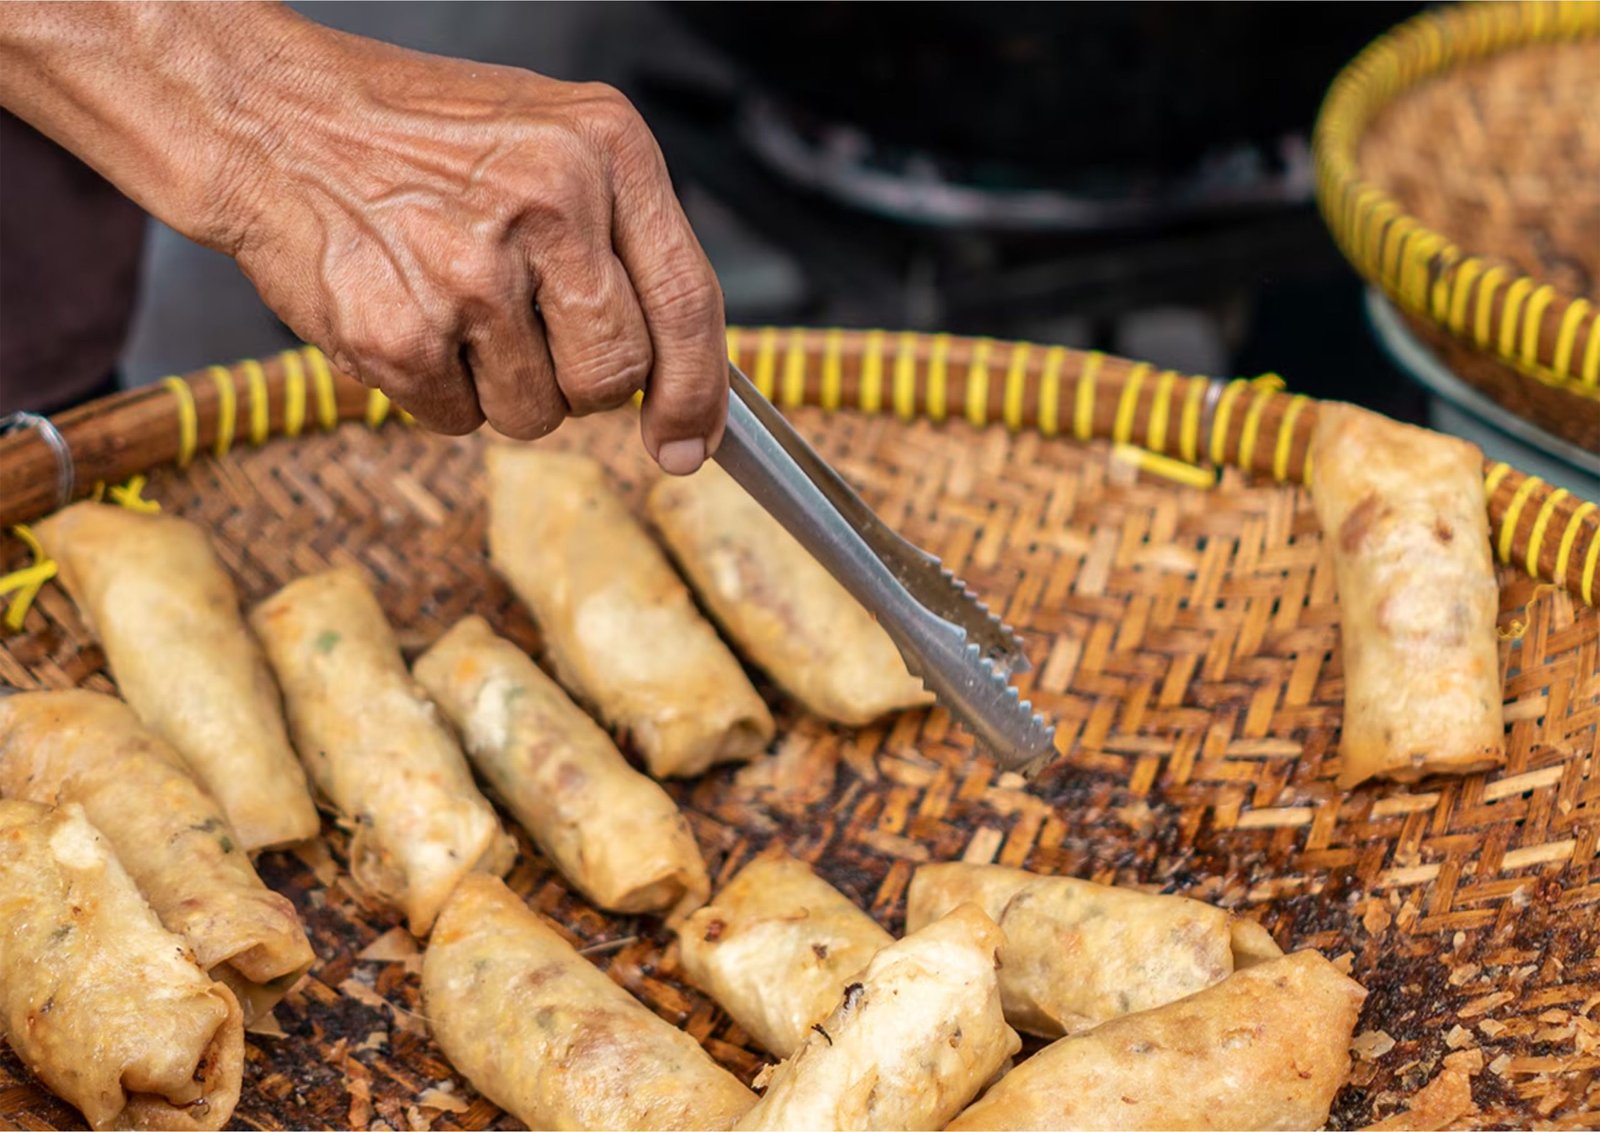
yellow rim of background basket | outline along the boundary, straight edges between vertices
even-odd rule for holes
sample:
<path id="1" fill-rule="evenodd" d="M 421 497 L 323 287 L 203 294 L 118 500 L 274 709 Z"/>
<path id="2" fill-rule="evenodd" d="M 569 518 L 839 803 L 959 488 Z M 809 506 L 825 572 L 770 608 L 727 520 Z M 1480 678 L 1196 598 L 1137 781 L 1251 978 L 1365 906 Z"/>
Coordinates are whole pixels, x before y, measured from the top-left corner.
<path id="1" fill-rule="evenodd" d="M 1188 375 L 1104 354 L 1023 342 L 901 332 L 766 327 L 728 329 L 728 354 L 779 407 L 815 406 L 938 421 L 955 417 L 979 427 L 994 424 L 1051 437 L 1111 440 L 1114 455 L 1156 475 L 1202 490 L 1215 484 L 1218 467 L 1232 466 L 1286 483 L 1304 483 L 1310 475 L 1308 450 L 1317 401 L 1285 392 L 1277 375 L 1227 381 Z M 142 511 L 160 508 L 142 497 L 143 471 L 169 461 L 185 468 L 203 449 L 224 457 L 241 438 L 259 446 L 275 435 L 298 437 L 310 423 L 324 432 L 358 418 L 376 430 L 392 416 L 411 423 L 384 395 L 334 371 L 319 350 L 308 346 L 265 360 L 217 366 L 114 396 L 59 416 L 57 437 L 69 463 L 78 460 L 69 441 L 79 436 L 93 471 L 112 481 L 134 476 L 120 487 L 97 483 L 91 495 Z M 1500 462 L 1485 464 L 1485 496 L 1497 558 L 1594 605 L 1600 602 L 1600 507 Z M 11 528 L 33 553 L 33 563 L 0 578 L 0 597 L 11 594 L 2 625 L 19 630 L 34 597 L 56 572 L 25 522 Z M 87 432 L 116 417 L 155 438 L 134 456 L 132 443 L 90 447 Z M 68 501 L 56 498 L 27 514 L 44 514 Z M 47 467 L 37 450 L 35 471 Z M 22 487 L 44 477 L 25 476 Z"/>
<path id="2" fill-rule="evenodd" d="M 1579 1 L 1471 4 L 1419 15 L 1374 42 L 1340 73 L 1326 97 L 1313 134 L 1319 205 L 1339 247 L 1350 261 L 1404 310 L 1434 323 L 1527 376 L 1578 396 L 1600 401 L 1600 311 L 1586 298 L 1565 294 L 1533 277 L 1515 275 L 1485 258 L 1465 252 L 1447 236 L 1427 227 L 1359 173 L 1357 157 L 1362 134 L 1379 111 L 1405 92 L 1459 65 L 1532 44 L 1579 41 L 1600 36 L 1600 3 Z"/>

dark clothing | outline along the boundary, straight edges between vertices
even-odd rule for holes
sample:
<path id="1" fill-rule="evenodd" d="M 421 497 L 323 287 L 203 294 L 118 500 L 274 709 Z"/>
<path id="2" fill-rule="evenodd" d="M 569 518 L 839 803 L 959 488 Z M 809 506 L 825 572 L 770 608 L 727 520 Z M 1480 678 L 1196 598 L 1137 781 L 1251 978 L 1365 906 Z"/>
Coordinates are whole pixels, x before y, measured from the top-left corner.
<path id="1" fill-rule="evenodd" d="M 143 211 L 81 161 L 12 115 L 0 110 L 0 413 L 24 409 L 49 413 L 103 391 L 122 351 L 133 313 L 146 220 Z"/>

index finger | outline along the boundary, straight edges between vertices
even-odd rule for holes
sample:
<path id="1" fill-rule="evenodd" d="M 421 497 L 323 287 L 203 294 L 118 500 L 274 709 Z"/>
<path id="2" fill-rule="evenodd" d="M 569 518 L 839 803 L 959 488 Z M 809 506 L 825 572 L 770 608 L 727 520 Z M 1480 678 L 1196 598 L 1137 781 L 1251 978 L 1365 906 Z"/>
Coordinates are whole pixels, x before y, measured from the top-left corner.
<path id="1" fill-rule="evenodd" d="M 618 164 L 612 233 L 615 249 L 635 289 L 655 354 L 641 413 L 642 434 L 647 451 L 671 474 L 688 474 L 715 451 L 721 439 L 726 415 L 728 380 L 723 296 L 715 275 L 672 191 L 659 151 L 647 134 L 649 153 Z"/>

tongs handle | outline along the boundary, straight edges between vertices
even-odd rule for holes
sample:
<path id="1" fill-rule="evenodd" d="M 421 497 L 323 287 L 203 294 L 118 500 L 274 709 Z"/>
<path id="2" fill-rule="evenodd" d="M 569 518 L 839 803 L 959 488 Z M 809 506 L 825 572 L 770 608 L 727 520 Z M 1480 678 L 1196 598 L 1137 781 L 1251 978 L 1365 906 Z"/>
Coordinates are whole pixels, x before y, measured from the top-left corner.
<path id="1" fill-rule="evenodd" d="M 863 534 L 882 523 L 735 366 L 730 365 L 730 395 L 726 431 L 714 458 L 825 567 L 882 624 L 909 667 L 937 697 L 1007 768 L 1034 770 L 1053 754 L 1053 733 L 1005 681 L 1006 667 L 996 664 L 962 626 L 935 613 L 913 593 Z M 973 599 L 959 598 L 972 604 L 972 617 L 981 623 L 989 620 L 986 610 Z M 936 570 L 938 565 L 919 552 L 914 552 Z"/>

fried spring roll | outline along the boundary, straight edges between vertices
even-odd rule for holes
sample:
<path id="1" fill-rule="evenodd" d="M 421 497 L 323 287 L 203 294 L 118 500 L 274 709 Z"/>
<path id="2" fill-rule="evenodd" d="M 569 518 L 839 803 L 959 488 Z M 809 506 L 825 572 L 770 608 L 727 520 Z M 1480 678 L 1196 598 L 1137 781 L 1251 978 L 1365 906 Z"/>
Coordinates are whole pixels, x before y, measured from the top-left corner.
<path id="1" fill-rule="evenodd" d="M 912 878 L 907 897 L 907 930 L 914 930 L 968 901 L 983 907 L 1005 933 L 1000 982 L 1007 1020 L 1021 1030 L 1049 1037 L 1082 1031 L 1116 1016 L 1160 1006 L 1219 982 L 1234 969 L 1230 916 L 1224 910 L 1184 897 L 1147 894 L 1072 878 L 1044 876 L 1002 866 L 956 862 L 920 866 Z"/>
<path id="2" fill-rule="evenodd" d="M 563 875 L 595 905 L 621 913 L 670 911 L 673 923 L 705 902 L 710 886 L 698 844 L 678 806 L 657 783 L 630 767 L 607 734 L 515 645 L 495 634 L 481 617 L 469 616 L 458 623 L 415 663 L 413 673 L 455 725 L 474 765 Z"/>
<path id="3" fill-rule="evenodd" d="M 963 1108 L 1021 1046 L 1018 1037 L 1003 1020 L 996 974 L 1001 933 L 989 918 L 974 905 L 967 905 L 878 952 L 826 1020 L 816 1026 L 793 1055 L 773 1070 L 764 1096 L 736 1125 L 742 1129 L 940 1129 Z"/>
<path id="4" fill-rule="evenodd" d="M 112 697 L 88 691 L 58 691 L 0 697 L 0 795 L 46 804 L 77 803 L 106 840 L 164 926 L 190 944 L 201 967 L 234 990 L 249 1022 L 271 1009 L 309 967 L 315 958 L 292 903 L 262 883 L 216 801 L 197 783 L 175 750 L 142 726 L 129 707 Z"/>
<path id="5" fill-rule="evenodd" d="M 655 777 L 696 775 L 717 762 L 747 760 L 763 750 L 775 731 L 770 714 L 733 655 L 701 614 L 663 554 L 607 484 L 601 466 L 587 457 L 532 447 L 491 444 L 488 453 L 491 562 L 536 616 L 562 684 L 596 708 L 606 723 L 629 733 Z"/>
<path id="6" fill-rule="evenodd" d="M 1432 773 L 1464 774 L 1497 766 L 1504 760 L 1503 696 L 1496 629 L 1498 590 L 1491 556 L 1480 450 L 1469 442 L 1398 423 L 1347 404 L 1320 405 L 1308 455 L 1314 506 L 1332 556 L 1340 605 L 1340 632 L 1345 683 L 1339 786 L 1348 788 L 1375 776 L 1410 782 Z"/>
<path id="7" fill-rule="evenodd" d="M 243 1018 L 232 992 L 206 976 L 180 938 L 163 928 L 107 845 L 75 804 L 51 808 L 20 800 L 0 801 L 0 1030 L 17 1055 L 48 1088 L 80 1110 L 92 1128 L 220 1129 L 228 1122 L 239 1097 L 243 1060 Z"/>
<path id="8" fill-rule="evenodd" d="M 689 918 L 679 931 L 682 968 L 690 981 L 711 995 L 750 1036 L 779 1058 L 788 1057 L 839 1002 L 845 988 L 878 952 L 894 939 L 850 900 L 794 857 L 784 855 L 760 857 L 746 865 L 710 904 Z"/>
<path id="9" fill-rule="evenodd" d="M 1366 992 L 1312 950 L 1254 965 L 1192 996 L 1156 1009 L 1112 1020 L 1088 1032 L 1058 1040 L 1010 1072 L 949 1126 L 953 1129 L 991 1130 L 1008 1129 L 1307 1129 L 1324 1127 L 1333 1098 L 1349 1074 L 1349 1045 Z"/>
<path id="10" fill-rule="evenodd" d="M 121 695 L 146 725 L 173 746 L 221 805 L 245 852 L 314 838 L 321 826 L 303 772 L 290 746 L 277 690 L 256 642 L 240 618 L 238 596 L 206 533 L 199 526 L 174 516 L 137 513 L 109 505 L 83 501 L 46 519 L 34 528 L 47 553 L 57 561 L 60 578 L 100 642 Z"/>
<path id="11" fill-rule="evenodd" d="M 664 477 L 649 491 L 647 512 L 699 596 L 740 649 L 813 713 L 844 724 L 863 725 L 893 711 L 930 703 L 933 697 L 907 668 L 883 627 L 767 511 L 716 465 L 709 463 L 691 477 Z"/>
<path id="12" fill-rule="evenodd" d="M 443 903 L 460 879 L 476 869 L 500 875 L 510 866 L 515 849 L 490 805 L 477 790 L 463 754 L 431 703 L 409 676 L 384 613 L 362 577 L 349 569 L 336 569 L 298 579 L 258 606 L 250 617 L 285 691 L 291 727 L 315 783 L 355 826 L 349 853 L 354 880 L 375 896 L 402 909 L 414 934 L 425 935 Z"/>
<path id="13" fill-rule="evenodd" d="M 694 1039 L 658 1017 L 595 967 L 499 880 L 480 875 L 465 879 L 445 907 L 423 959 L 422 994 L 431 1032 L 452 1063 L 480 1092 L 530 1127 L 554 1129 L 725 1129 L 754 1102 L 754 1095 L 708 1056 Z"/>

